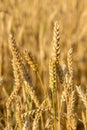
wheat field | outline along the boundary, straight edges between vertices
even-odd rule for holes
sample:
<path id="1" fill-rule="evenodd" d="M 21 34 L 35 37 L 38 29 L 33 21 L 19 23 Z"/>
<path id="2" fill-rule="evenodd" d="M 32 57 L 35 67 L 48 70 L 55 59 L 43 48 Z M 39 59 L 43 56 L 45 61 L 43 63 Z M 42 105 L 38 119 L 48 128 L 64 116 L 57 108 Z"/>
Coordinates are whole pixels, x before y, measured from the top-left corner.
<path id="1" fill-rule="evenodd" d="M 43 0 L 0 0 L 0 130 L 87 130 L 87 0 Z"/>

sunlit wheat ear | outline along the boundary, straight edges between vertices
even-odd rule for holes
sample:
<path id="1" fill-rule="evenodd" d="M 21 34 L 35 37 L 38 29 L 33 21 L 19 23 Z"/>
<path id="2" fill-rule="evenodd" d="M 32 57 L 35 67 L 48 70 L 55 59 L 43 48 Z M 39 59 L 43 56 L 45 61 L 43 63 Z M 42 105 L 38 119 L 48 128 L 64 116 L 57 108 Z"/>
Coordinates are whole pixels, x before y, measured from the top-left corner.
<path id="1" fill-rule="evenodd" d="M 40 82 L 42 89 L 44 93 L 45 98 L 46 97 L 46 93 L 43 82 L 42 82 L 38 69 L 38 64 L 34 61 L 33 56 L 28 52 L 30 51 L 25 51 L 24 53 L 24 57 L 28 64 L 31 66 L 32 70 L 36 72 Z"/>
<path id="2" fill-rule="evenodd" d="M 20 86 L 14 86 L 16 87 L 12 93 L 11 94 L 6 103 L 7 115 L 8 129 L 10 127 L 11 119 L 11 104 L 16 95 L 17 95 L 20 88 Z"/>
<path id="3" fill-rule="evenodd" d="M 13 73 L 14 71 L 15 82 L 15 86 L 13 91 L 8 99 L 6 103 L 7 113 L 7 121 L 8 123 L 9 121 L 8 126 L 11 121 L 11 113 L 10 115 L 11 111 L 11 104 L 13 100 L 18 93 L 20 89 L 20 76 L 19 71 L 20 67 L 17 66 L 20 66 L 20 60 L 18 59 L 21 59 L 17 57 L 21 57 L 19 55 L 18 49 L 16 48 L 16 44 L 14 39 L 12 34 L 11 36 L 10 34 L 10 41 L 9 42 L 11 49 L 13 57 L 12 66 L 13 64 L 13 71 L 14 69 Z"/>
<path id="4" fill-rule="evenodd" d="M 18 129 L 22 130 L 22 122 L 21 115 L 22 111 L 21 106 L 20 97 L 16 96 L 15 98 L 16 108 L 16 114 L 15 112 L 17 127 L 18 125 Z"/>
<path id="5" fill-rule="evenodd" d="M 59 26 L 58 22 L 55 22 L 54 26 L 53 39 L 53 57 L 57 64 L 59 63 L 60 57 L 60 39 Z"/>
<path id="6" fill-rule="evenodd" d="M 28 116 L 28 117 L 32 117 L 38 113 L 42 113 L 46 111 L 50 111 L 51 109 L 51 108 L 47 106 L 48 107 L 44 106 L 46 107 L 40 107 L 34 110 L 28 111 L 21 115 L 21 118 L 24 119 Z"/>
<path id="7" fill-rule="evenodd" d="M 19 71 L 16 64 L 15 60 L 13 58 L 12 63 L 13 70 L 14 78 L 14 86 L 19 86 L 20 86 L 21 82 L 20 83 L 21 80 Z M 14 88 L 15 88 L 16 87 L 14 87 Z"/>
<path id="8" fill-rule="evenodd" d="M 14 90 L 13 91 L 7 100 L 6 105 L 7 111 L 7 115 L 8 129 L 10 125 L 9 125 L 11 122 L 11 104 L 13 100 L 18 93 L 20 89 L 21 85 L 20 87 L 20 77 L 19 73 L 17 69 L 16 63 L 15 63 L 13 59 L 12 65 L 13 63 L 13 68 L 14 72 L 13 70 L 15 79 L 14 87 Z"/>
<path id="9" fill-rule="evenodd" d="M 62 68 L 60 64 L 60 31 L 58 22 L 55 22 L 54 26 L 53 37 L 53 58 L 56 62 L 57 74 L 58 78 L 59 76 L 60 83 L 63 83 L 64 79 L 63 80 L 64 76 L 63 78 L 63 72 Z"/>
<path id="10" fill-rule="evenodd" d="M 69 49 L 67 57 L 68 67 L 69 72 L 72 76 L 73 72 L 73 55 L 72 57 L 73 53 L 73 48 L 72 48 L 70 49 Z"/>
<path id="11" fill-rule="evenodd" d="M 7 100 L 6 104 L 7 112 L 7 122 L 9 122 L 8 125 L 9 125 L 11 121 L 11 104 L 14 98 L 15 98 L 19 91 L 21 86 L 20 85 L 20 75 L 16 65 L 16 63 L 14 59 L 12 62 L 13 67 L 13 71 L 15 80 L 14 85 L 14 90 L 13 91 Z M 9 127 L 10 126 L 8 126 L 8 127 Z"/>
<path id="12" fill-rule="evenodd" d="M 51 109 L 48 107 L 44 107 L 46 108 L 39 108 L 36 112 L 35 119 L 34 120 L 32 129 L 34 130 L 38 130 L 39 128 L 39 121 L 43 112 L 48 111 Z"/>
<path id="13" fill-rule="evenodd" d="M 9 107 L 10 107 L 12 101 L 16 95 L 17 95 L 20 88 L 20 77 L 16 64 L 14 59 L 12 62 L 14 75 L 15 78 L 14 89 L 7 101 L 6 106 Z"/>
<path id="14" fill-rule="evenodd" d="M 7 114 L 7 130 L 12 129 L 11 118 L 11 111 L 9 106 L 7 105 L 6 104 Z"/>
<path id="15" fill-rule="evenodd" d="M 11 103 L 16 95 L 17 95 L 19 90 L 20 86 L 14 86 L 16 87 L 12 93 L 11 94 L 7 101 L 6 106 L 8 109 L 10 107 Z"/>
<path id="16" fill-rule="evenodd" d="M 24 85 L 26 93 L 30 95 L 32 101 L 35 103 L 36 107 L 39 107 L 40 103 L 35 93 L 35 90 L 31 89 L 31 87 L 29 83 L 25 81 L 24 80 Z"/>
<path id="17" fill-rule="evenodd" d="M 37 72 L 38 70 L 38 66 L 35 62 L 33 58 L 33 57 L 30 52 L 26 50 L 23 54 L 24 54 L 24 57 L 27 62 L 31 67 L 33 70 L 33 71 Z"/>
<path id="18" fill-rule="evenodd" d="M 55 60 L 51 59 L 49 63 L 49 86 L 52 92 L 54 93 L 56 86 L 56 64 Z"/>
<path id="19" fill-rule="evenodd" d="M 12 53 L 14 63 L 12 64 L 17 67 L 14 68 L 17 68 L 18 73 L 20 76 L 19 75 L 20 79 L 23 79 L 19 81 L 21 82 L 24 82 L 25 80 L 30 81 L 29 77 L 25 68 L 24 64 L 22 63 L 24 63 L 22 54 L 21 53 L 16 44 L 16 43 L 13 33 L 11 33 L 9 37 L 9 46 Z M 16 80 L 17 80 L 16 76 L 14 76 Z M 17 73 L 16 70 L 15 73 Z M 18 75 L 17 76 L 18 78 Z"/>
<path id="20" fill-rule="evenodd" d="M 20 74 L 22 80 L 19 81 L 21 82 L 22 81 L 24 84 L 25 88 L 28 92 L 31 97 L 32 101 L 33 99 L 34 101 L 37 105 L 38 107 L 39 105 L 38 101 L 35 95 L 35 93 L 31 88 L 30 83 L 26 81 L 25 73 L 26 69 L 24 72 L 23 62 L 22 61 L 22 57 L 20 52 L 16 44 L 13 34 L 12 35 L 11 33 L 9 42 L 13 57 L 13 60 L 16 62 L 13 64 L 16 64 L 17 69 Z"/>
<path id="21" fill-rule="evenodd" d="M 44 107 L 42 106 L 37 109 L 26 112 L 23 114 L 21 115 L 23 116 L 21 116 L 24 121 L 26 117 L 30 117 L 31 115 L 31 117 L 35 116 L 35 118 L 33 124 L 33 129 L 37 130 L 35 129 L 38 128 L 39 119 L 41 118 L 42 113 L 46 111 L 50 111 L 52 109 L 49 107 L 44 106 L 46 107 Z"/>
<path id="22" fill-rule="evenodd" d="M 69 102 L 67 104 L 67 129 L 71 129 L 76 130 L 77 126 L 77 121 L 76 108 L 75 103 L 76 99 L 75 96 L 76 98 L 75 93 L 76 95 L 75 91 L 72 91 L 72 92 L 69 98 Z"/>
<path id="23" fill-rule="evenodd" d="M 23 68 L 22 61 L 22 57 L 20 52 L 16 44 L 15 37 L 14 39 L 14 34 L 12 32 L 9 36 L 9 46 L 12 53 L 13 58 L 15 62 L 20 74 L 22 79 L 24 78 Z"/>
<path id="24" fill-rule="evenodd" d="M 55 105 L 56 97 L 56 92 L 57 88 L 56 90 L 57 86 L 57 84 L 56 73 L 57 75 L 56 70 L 56 61 L 53 59 L 51 59 L 49 65 L 49 86 L 52 92 L 52 105 L 54 113 L 54 130 L 56 130 L 56 103 Z"/>
<path id="25" fill-rule="evenodd" d="M 70 81 L 69 81 L 72 87 L 73 87 L 74 83 L 73 82 L 73 58 L 72 53 L 73 55 L 73 49 L 71 48 L 68 52 L 67 56 L 67 60 L 68 68 L 70 76 L 70 80 L 69 78 Z"/>

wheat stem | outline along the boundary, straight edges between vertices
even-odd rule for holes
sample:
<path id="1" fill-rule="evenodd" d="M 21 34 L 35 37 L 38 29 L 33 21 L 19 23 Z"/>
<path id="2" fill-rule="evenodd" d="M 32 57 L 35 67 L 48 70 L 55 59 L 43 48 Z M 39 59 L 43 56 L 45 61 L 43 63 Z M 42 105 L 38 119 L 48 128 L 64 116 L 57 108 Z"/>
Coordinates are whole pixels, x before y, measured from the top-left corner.
<path id="1" fill-rule="evenodd" d="M 44 93 L 44 97 L 46 98 L 46 94 L 44 85 L 40 76 L 39 72 L 37 72 L 37 75 L 41 85 L 42 89 Z"/>

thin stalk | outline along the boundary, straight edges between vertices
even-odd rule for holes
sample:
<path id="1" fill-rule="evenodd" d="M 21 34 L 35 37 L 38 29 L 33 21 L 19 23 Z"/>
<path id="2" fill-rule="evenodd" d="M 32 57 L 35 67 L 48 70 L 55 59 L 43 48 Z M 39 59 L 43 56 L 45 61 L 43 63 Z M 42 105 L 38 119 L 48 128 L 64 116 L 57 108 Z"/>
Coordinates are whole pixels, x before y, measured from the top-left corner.
<path id="1" fill-rule="evenodd" d="M 37 75 L 39 79 L 42 89 L 44 93 L 44 97 L 46 98 L 46 94 L 45 90 L 44 85 L 40 76 L 39 72 L 37 72 Z"/>
<path id="2" fill-rule="evenodd" d="M 46 91 L 45 93 L 44 85 L 40 76 L 39 72 L 37 70 L 37 75 L 41 85 L 42 89 L 44 93 L 44 97 L 46 98 Z M 44 122 L 42 114 L 41 115 L 42 128 L 44 130 Z"/>
<path id="3" fill-rule="evenodd" d="M 56 109 L 55 98 L 54 99 L 55 95 L 53 91 L 52 93 L 52 99 L 53 105 L 54 117 L 54 130 L 57 130 L 56 125 Z"/>

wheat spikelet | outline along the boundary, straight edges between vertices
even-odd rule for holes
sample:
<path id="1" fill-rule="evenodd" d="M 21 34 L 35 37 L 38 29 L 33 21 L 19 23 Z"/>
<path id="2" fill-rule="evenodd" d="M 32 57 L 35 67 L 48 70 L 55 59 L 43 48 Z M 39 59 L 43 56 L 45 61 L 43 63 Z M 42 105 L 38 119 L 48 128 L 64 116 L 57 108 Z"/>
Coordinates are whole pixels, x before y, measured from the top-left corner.
<path id="1" fill-rule="evenodd" d="M 21 80 L 19 71 L 16 64 L 15 60 L 13 58 L 12 63 L 13 68 L 14 80 L 14 86 L 20 86 L 20 82 Z"/>
<path id="2" fill-rule="evenodd" d="M 49 86 L 52 92 L 54 92 L 56 87 L 56 62 L 52 59 L 51 58 L 49 65 Z"/>
<path id="3" fill-rule="evenodd" d="M 72 59 L 73 61 L 72 57 L 73 49 L 71 48 L 68 52 L 67 58 L 68 66 L 69 73 L 72 75 L 73 73 L 73 63 Z"/>
<path id="4" fill-rule="evenodd" d="M 67 58 L 68 68 L 70 76 L 69 82 L 71 85 L 73 90 L 74 81 L 73 83 L 73 58 L 72 57 L 73 49 L 71 48 L 68 52 Z"/>
<path id="5" fill-rule="evenodd" d="M 57 86 L 56 72 L 56 61 L 53 59 L 51 59 L 49 65 L 49 86 L 52 92 L 52 105 L 54 112 L 54 130 L 56 130 L 56 103 L 55 105 L 56 97 L 56 91 L 57 87 L 56 84 Z"/>
<path id="6" fill-rule="evenodd" d="M 11 104 L 13 100 L 13 98 L 14 100 L 19 91 L 21 86 L 20 85 L 20 75 L 16 64 L 17 62 L 16 63 L 14 58 L 12 62 L 14 75 L 15 79 L 15 82 L 14 89 L 7 101 L 6 103 L 7 113 L 7 121 L 8 123 L 9 121 L 8 126 L 9 124 L 11 121 Z M 8 127 L 8 128 L 9 128 L 10 127 Z"/>
<path id="7" fill-rule="evenodd" d="M 41 84 L 42 89 L 44 93 L 45 98 L 46 96 L 46 94 L 45 89 L 43 84 L 38 70 L 38 66 L 35 62 L 31 54 L 27 51 L 25 51 L 24 56 L 24 57 L 27 62 L 31 67 L 33 70 L 34 71 L 36 72 L 38 77 Z"/>
<path id="8" fill-rule="evenodd" d="M 39 130 L 39 120 L 41 117 L 41 113 L 37 113 L 33 122 L 32 130 Z"/>
<path id="9" fill-rule="evenodd" d="M 71 129 L 76 130 L 77 126 L 77 120 L 76 113 L 75 108 L 76 110 L 75 102 L 76 98 L 75 100 L 75 91 L 72 91 L 70 98 L 69 96 L 69 101 L 67 105 L 67 129 L 73 130 Z"/>
<path id="10" fill-rule="evenodd" d="M 12 130 L 11 117 L 11 111 L 9 106 L 7 109 L 7 130 Z"/>
<path id="11" fill-rule="evenodd" d="M 18 93 L 20 89 L 20 76 L 18 71 L 17 68 L 15 61 L 13 59 L 13 67 L 14 71 L 12 72 L 14 72 L 15 82 L 14 89 L 7 101 L 6 103 L 7 113 L 7 119 L 8 125 L 8 129 L 10 129 L 10 125 L 9 125 L 11 121 L 11 104 L 13 100 Z"/>
<path id="12" fill-rule="evenodd" d="M 22 130 L 22 125 L 21 112 L 22 114 L 21 108 L 20 99 L 17 95 L 15 98 L 16 106 L 16 112 L 15 117 L 16 115 L 16 120 L 18 128 L 18 129 Z"/>
<path id="13" fill-rule="evenodd" d="M 25 67 L 25 64 L 24 63 L 22 53 L 21 55 L 20 51 L 17 46 L 16 43 L 15 39 L 13 34 L 12 33 L 10 34 L 9 45 L 13 56 L 14 64 L 13 63 L 15 70 L 17 67 L 17 70 L 20 76 L 19 77 L 23 80 L 20 80 L 20 82 L 23 81 L 22 82 L 26 80 L 27 82 L 31 83 L 30 80 L 30 78 Z M 16 70 L 15 73 L 17 73 Z M 16 80 L 16 75 L 15 78 Z M 15 66 L 15 64 L 16 64 L 16 65 Z"/>
<path id="14" fill-rule="evenodd" d="M 33 90 L 33 87 L 31 87 L 30 83 L 25 80 L 27 79 L 24 79 L 23 86 L 25 88 L 25 92 L 30 95 L 30 96 L 32 100 L 33 102 L 34 100 L 35 105 L 38 107 L 40 104 L 38 99 L 35 93 L 35 90 Z"/>
<path id="15" fill-rule="evenodd" d="M 13 34 L 11 32 L 9 40 L 9 45 L 13 56 L 14 64 L 13 63 L 15 70 L 16 68 L 18 69 L 14 72 L 17 73 L 17 70 L 20 74 L 20 76 L 19 77 L 23 80 L 19 80 L 23 82 L 24 81 L 28 79 L 29 80 L 27 72 L 24 66 L 23 61 L 22 55 L 19 50 L 16 44 L 16 42 Z M 15 66 L 15 64 L 16 64 L 16 65 Z M 15 77 L 16 77 L 16 76 L 15 75 Z"/>
<path id="16" fill-rule="evenodd" d="M 21 76 L 22 82 L 24 83 L 25 89 L 27 89 L 29 94 L 30 94 L 32 101 L 33 99 L 35 104 L 36 102 L 36 106 L 39 106 L 39 102 L 37 98 L 36 97 L 35 93 L 30 86 L 30 83 L 25 80 L 27 80 L 25 74 L 26 70 L 24 70 L 22 58 L 21 54 L 16 45 L 16 43 L 13 35 L 11 33 L 10 38 L 10 42 L 9 40 L 11 50 L 12 52 L 13 58 L 15 62 L 16 66 L 17 67 L 19 72 Z M 21 81 L 21 80 L 20 79 L 20 81 Z"/>
<path id="17" fill-rule="evenodd" d="M 59 78 L 61 84 L 62 82 L 63 84 L 64 78 L 63 80 L 64 77 L 62 68 L 60 64 L 60 35 L 58 22 L 55 22 L 54 27 L 53 41 L 53 58 L 56 62 L 57 74 Z"/>
<path id="18" fill-rule="evenodd" d="M 8 99 L 6 105 L 8 109 L 11 105 L 11 103 L 14 98 L 18 93 L 20 89 L 20 77 L 16 64 L 14 59 L 13 62 L 13 66 L 14 72 L 13 70 L 15 79 L 14 91 L 13 91 Z"/>
<path id="19" fill-rule="evenodd" d="M 20 53 L 15 41 L 16 42 L 14 37 L 14 34 L 13 33 L 10 33 L 10 35 L 9 35 L 9 47 L 10 47 L 14 59 L 17 60 L 17 62 L 19 62 L 20 63 Z M 20 66 L 19 68 L 21 68 Z M 20 65 L 21 66 L 21 65 Z"/>
<path id="20" fill-rule="evenodd" d="M 32 116 L 38 113 L 41 113 L 45 111 L 50 111 L 52 109 L 49 107 L 39 107 L 39 108 L 31 111 L 25 112 L 25 113 L 21 115 L 22 119 L 27 117 L 28 116 Z"/>
<path id="21" fill-rule="evenodd" d="M 20 86 L 16 86 L 16 87 L 12 93 L 11 94 L 6 103 L 7 115 L 7 121 L 8 127 L 10 130 L 11 117 L 11 104 L 13 100 L 17 94 L 20 88 Z"/>
<path id="22" fill-rule="evenodd" d="M 14 38 L 14 35 L 11 33 L 9 37 L 10 37 L 9 40 L 9 44 L 13 57 L 13 58 L 15 61 L 17 67 L 21 75 L 21 77 L 22 79 L 24 75 L 23 72 L 23 67 L 21 59 L 21 54 L 16 44 L 16 42 Z"/>
<path id="23" fill-rule="evenodd" d="M 29 83 L 25 81 L 24 82 L 24 86 L 26 90 L 26 93 L 29 94 L 32 100 L 32 102 L 33 100 L 37 108 L 38 107 L 39 107 L 40 104 L 38 99 L 36 95 L 34 90 L 32 89 L 31 88 Z"/>
<path id="24" fill-rule="evenodd" d="M 53 57 L 57 64 L 59 63 L 60 57 L 60 40 L 59 27 L 58 22 L 55 22 L 54 28 L 53 41 Z"/>
<path id="25" fill-rule="evenodd" d="M 35 62 L 31 54 L 31 53 L 28 52 L 30 51 L 25 51 L 24 53 L 24 57 L 27 62 L 31 67 L 33 70 L 33 71 L 37 72 L 38 70 L 38 66 Z"/>
<path id="26" fill-rule="evenodd" d="M 7 108 L 10 106 L 12 101 L 17 94 L 20 88 L 20 86 L 16 86 L 14 90 L 11 94 L 9 98 L 8 99 L 6 104 Z"/>
<path id="27" fill-rule="evenodd" d="M 30 117 L 31 115 L 31 117 L 35 116 L 35 118 L 33 124 L 33 129 L 36 129 L 38 126 L 38 121 L 41 117 L 41 114 L 46 111 L 50 111 L 51 108 L 49 107 L 42 107 L 44 108 L 38 107 L 40 108 L 30 111 L 29 111 L 21 115 L 21 116 L 23 120 L 28 116 Z"/>
<path id="28" fill-rule="evenodd" d="M 50 108 L 48 107 L 44 108 L 39 108 L 36 112 L 35 119 L 34 120 L 32 129 L 34 130 L 38 130 L 39 128 L 39 119 L 41 118 L 42 112 L 50 110 Z"/>

